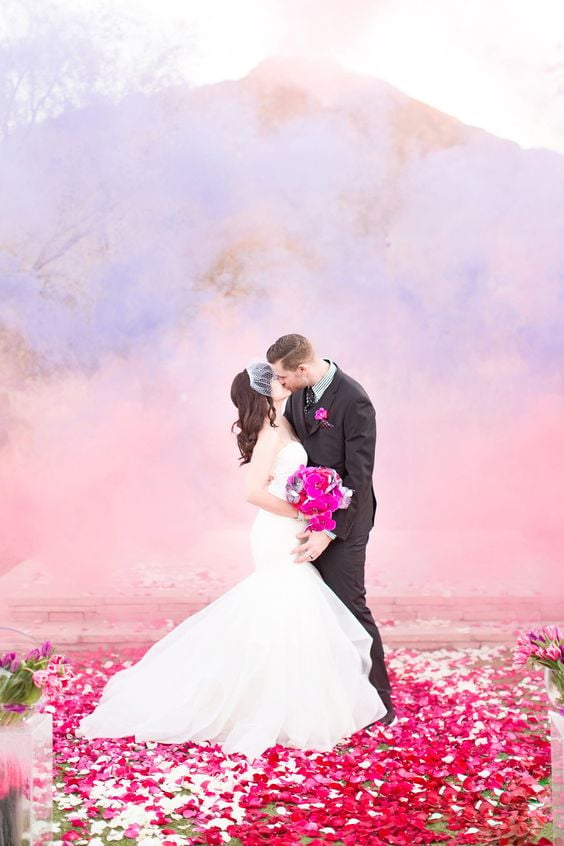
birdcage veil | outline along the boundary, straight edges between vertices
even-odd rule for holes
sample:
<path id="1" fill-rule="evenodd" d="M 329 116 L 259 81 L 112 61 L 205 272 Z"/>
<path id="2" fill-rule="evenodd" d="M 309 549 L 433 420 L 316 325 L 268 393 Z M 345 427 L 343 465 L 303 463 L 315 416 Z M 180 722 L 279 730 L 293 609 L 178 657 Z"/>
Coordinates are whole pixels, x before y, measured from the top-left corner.
<path id="1" fill-rule="evenodd" d="M 275 373 L 269 363 L 263 362 L 253 362 L 246 367 L 250 382 L 251 388 L 260 394 L 266 396 L 272 396 L 272 381 Z"/>

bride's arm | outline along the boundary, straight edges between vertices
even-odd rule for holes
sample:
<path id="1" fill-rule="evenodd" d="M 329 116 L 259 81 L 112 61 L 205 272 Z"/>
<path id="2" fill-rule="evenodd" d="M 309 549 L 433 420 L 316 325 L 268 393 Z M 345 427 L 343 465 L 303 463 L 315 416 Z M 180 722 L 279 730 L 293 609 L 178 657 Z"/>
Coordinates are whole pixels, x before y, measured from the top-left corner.
<path id="1" fill-rule="evenodd" d="M 279 437 L 275 429 L 269 426 L 261 431 L 253 451 L 250 463 L 248 466 L 245 485 L 246 500 L 262 509 L 278 515 L 296 519 L 298 514 L 297 510 L 289 503 L 268 492 L 267 488 L 272 467 L 277 453 L 281 445 Z"/>

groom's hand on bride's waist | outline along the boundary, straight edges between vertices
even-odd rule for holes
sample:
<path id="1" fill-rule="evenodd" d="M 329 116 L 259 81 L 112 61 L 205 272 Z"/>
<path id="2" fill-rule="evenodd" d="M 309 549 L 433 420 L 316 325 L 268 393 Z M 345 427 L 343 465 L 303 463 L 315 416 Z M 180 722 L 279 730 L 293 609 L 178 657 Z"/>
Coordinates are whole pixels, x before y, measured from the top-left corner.
<path id="1" fill-rule="evenodd" d="M 328 535 L 323 532 L 304 531 L 297 534 L 296 537 L 303 541 L 296 548 L 292 550 L 291 554 L 295 555 L 295 559 L 296 563 L 300 563 L 311 562 L 315 560 L 325 551 L 332 539 Z"/>

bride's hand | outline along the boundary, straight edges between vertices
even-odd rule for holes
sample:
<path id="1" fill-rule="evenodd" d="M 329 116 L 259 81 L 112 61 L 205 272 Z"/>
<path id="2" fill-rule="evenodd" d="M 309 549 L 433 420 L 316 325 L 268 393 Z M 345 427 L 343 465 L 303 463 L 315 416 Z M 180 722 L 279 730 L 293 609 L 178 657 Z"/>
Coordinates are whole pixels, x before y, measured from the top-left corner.
<path id="1" fill-rule="evenodd" d="M 293 549 L 291 554 L 295 555 L 295 559 L 296 563 L 300 563 L 311 562 L 315 560 L 325 551 L 332 539 L 328 535 L 323 532 L 315 532 L 305 531 L 297 534 L 298 538 L 303 539 L 303 543 Z"/>

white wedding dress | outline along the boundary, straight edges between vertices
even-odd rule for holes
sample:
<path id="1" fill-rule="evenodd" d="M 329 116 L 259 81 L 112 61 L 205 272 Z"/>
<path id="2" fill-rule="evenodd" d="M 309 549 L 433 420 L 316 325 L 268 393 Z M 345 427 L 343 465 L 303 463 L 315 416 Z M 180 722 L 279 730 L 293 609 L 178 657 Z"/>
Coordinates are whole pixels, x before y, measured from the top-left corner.
<path id="1" fill-rule="evenodd" d="M 300 748 L 330 750 L 336 743 L 387 713 L 375 688 L 368 681 L 371 639 L 363 627 L 323 581 L 315 567 L 309 563 L 297 564 L 290 552 L 297 544 L 298 521 L 259 509 L 250 534 L 255 571 L 201 611 L 189 617 L 149 649 L 137 664 L 110 677 L 95 711 L 82 719 L 77 733 L 88 738 L 134 736 L 137 741 L 157 741 L 177 744 L 187 741 L 218 741 L 227 753 L 240 752 L 252 759 L 277 743 Z M 276 456 L 269 491 L 284 500 L 287 477 L 308 459 L 301 443 L 292 440 Z"/>

